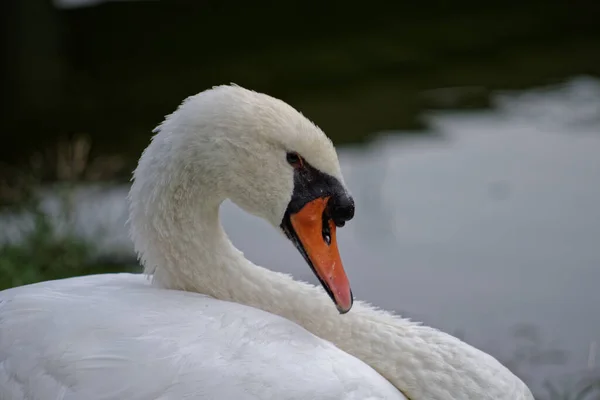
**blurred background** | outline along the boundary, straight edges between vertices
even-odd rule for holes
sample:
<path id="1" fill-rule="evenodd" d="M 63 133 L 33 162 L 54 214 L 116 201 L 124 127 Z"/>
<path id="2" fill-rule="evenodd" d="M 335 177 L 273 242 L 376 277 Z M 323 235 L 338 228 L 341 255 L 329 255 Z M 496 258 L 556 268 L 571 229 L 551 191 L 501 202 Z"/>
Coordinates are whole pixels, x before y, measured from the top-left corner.
<path id="1" fill-rule="evenodd" d="M 92 273 L 140 270 L 126 230 L 128 181 L 153 128 L 186 97 L 210 87 L 231 82 L 281 98 L 315 121 L 336 143 L 346 180 L 357 202 L 357 217 L 338 233 L 341 251 L 356 297 L 444 330 L 494 355 L 528 383 L 540 399 L 599 399 L 600 389 L 600 123 L 600 6 L 591 1 L 538 2 L 411 1 L 352 3 L 198 1 L 4 0 L 0 5 L 3 32 L 2 115 L 0 154 L 0 289 L 45 280 Z M 224 224 L 233 241 L 255 263 L 317 283 L 299 254 L 277 231 L 227 202 L 222 208 Z"/>

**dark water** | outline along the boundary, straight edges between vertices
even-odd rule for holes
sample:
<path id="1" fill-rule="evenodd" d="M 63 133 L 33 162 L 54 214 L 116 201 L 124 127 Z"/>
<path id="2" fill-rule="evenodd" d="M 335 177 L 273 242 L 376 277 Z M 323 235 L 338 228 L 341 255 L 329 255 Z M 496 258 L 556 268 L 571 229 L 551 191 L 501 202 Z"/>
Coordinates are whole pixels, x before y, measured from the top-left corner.
<path id="1" fill-rule="evenodd" d="M 375 132 L 422 128 L 421 113 L 429 108 L 479 108 L 488 106 L 490 93 L 497 89 L 520 89 L 559 81 L 578 74 L 600 74 L 600 26 L 597 22 L 597 6 L 590 2 L 555 2 L 536 5 L 526 2 L 502 2 L 495 5 L 480 1 L 369 3 L 356 7 L 340 1 L 316 5 L 295 1 L 267 5 L 242 2 L 112 2 L 92 7 L 58 9 L 48 0 L 4 1 L 0 7 L 5 29 L 3 93 L 6 97 L 1 133 L 6 145 L 0 147 L 0 161 L 23 165 L 34 150 L 53 146 L 59 138 L 85 134 L 91 138 L 93 155 L 118 154 L 127 162 L 120 175 L 126 178 L 141 149 L 146 145 L 151 129 L 185 97 L 217 84 L 232 82 L 279 97 L 293 104 L 321 126 L 339 144 L 365 141 Z M 45 178 L 55 178 L 51 167 L 44 172 Z"/>

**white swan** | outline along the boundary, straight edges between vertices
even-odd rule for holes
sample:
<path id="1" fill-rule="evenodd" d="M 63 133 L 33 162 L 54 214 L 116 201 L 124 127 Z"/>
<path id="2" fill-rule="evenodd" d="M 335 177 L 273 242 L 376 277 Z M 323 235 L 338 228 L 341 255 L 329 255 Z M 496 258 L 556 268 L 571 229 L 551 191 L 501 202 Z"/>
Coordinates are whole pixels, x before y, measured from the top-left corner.
<path id="1" fill-rule="evenodd" d="M 141 275 L 109 274 L 47 282 L 0 291 L 0 396 L 1 400 L 46 399 L 393 399 L 486 399 L 503 400 L 534 399 L 526 385 L 492 357 L 442 332 L 402 319 L 359 302 L 352 307 L 352 294 L 337 251 L 335 229 L 353 216 L 354 204 L 346 189 L 333 145 L 318 128 L 283 101 L 236 86 L 220 86 L 188 98 L 160 127 L 139 161 L 130 194 L 132 239 L 148 274 L 153 274 L 153 285 Z M 323 284 L 324 290 L 252 264 L 232 245 L 219 223 L 218 208 L 225 198 L 281 229 L 296 245 Z"/>

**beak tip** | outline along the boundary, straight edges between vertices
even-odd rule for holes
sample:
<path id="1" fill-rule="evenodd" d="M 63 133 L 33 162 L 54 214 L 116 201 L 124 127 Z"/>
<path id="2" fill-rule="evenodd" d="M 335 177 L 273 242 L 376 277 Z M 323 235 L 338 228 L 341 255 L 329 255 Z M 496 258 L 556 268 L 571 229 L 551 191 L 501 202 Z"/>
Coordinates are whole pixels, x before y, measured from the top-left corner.
<path id="1" fill-rule="evenodd" d="M 343 315 L 347 313 L 351 310 L 352 307 L 351 306 L 347 308 L 337 307 L 337 309 L 340 315 Z"/>
<path id="2" fill-rule="evenodd" d="M 348 305 L 343 305 L 337 302 L 336 303 L 336 307 L 340 315 L 346 314 L 347 313 L 352 309 L 353 305 L 353 295 L 351 290 L 350 289 L 349 300 L 347 304 Z"/>

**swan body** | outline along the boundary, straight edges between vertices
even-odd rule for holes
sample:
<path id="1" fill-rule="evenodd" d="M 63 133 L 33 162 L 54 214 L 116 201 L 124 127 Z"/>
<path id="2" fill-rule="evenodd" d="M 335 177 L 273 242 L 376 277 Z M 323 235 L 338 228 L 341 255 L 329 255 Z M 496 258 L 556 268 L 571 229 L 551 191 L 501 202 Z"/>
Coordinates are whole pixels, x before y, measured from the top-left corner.
<path id="1" fill-rule="evenodd" d="M 120 399 L 137 400 L 160 399 L 357 399 L 404 399 L 395 387 L 365 364 L 326 341 L 315 336 L 289 320 L 251 307 L 236 305 L 191 292 L 155 289 L 143 275 L 121 274 L 105 274 L 37 284 L 3 293 L 2 315 L 11 317 L 11 329 L 4 330 L 1 337 L 0 399 L 5 400 L 40 399 Z M 47 327 L 45 332 L 31 327 Z"/>
<path id="2" fill-rule="evenodd" d="M 526 385 L 492 357 L 451 336 L 354 300 L 337 249 L 334 232 L 354 215 L 354 204 L 344 182 L 334 147 L 321 130 L 283 101 L 236 86 L 220 86 L 190 97 L 156 129 L 156 134 L 140 159 L 130 193 L 130 223 L 133 242 L 147 275 L 100 275 L 45 282 L 0 292 L 0 398 L 10 400 L 39 399 L 273 399 L 444 399 L 529 400 L 534 398 Z M 323 285 L 316 287 L 254 265 L 234 247 L 219 223 L 218 208 L 227 197 L 245 210 L 269 221 L 295 244 Z"/>

